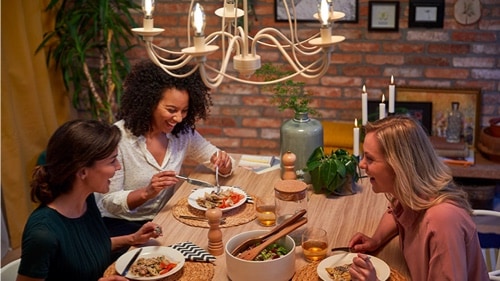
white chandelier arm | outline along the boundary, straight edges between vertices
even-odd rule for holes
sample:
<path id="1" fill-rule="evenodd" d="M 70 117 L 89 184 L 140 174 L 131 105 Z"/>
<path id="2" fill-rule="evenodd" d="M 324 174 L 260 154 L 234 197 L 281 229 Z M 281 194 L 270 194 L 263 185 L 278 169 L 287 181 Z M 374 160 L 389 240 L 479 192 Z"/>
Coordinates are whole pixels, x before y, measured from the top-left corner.
<path id="1" fill-rule="evenodd" d="M 185 54 L 181 52 L 175 52 L 159 47 L 156 45 L 151 43 L 149 46 L 147 43 L 147 49 L 151 49 L 151 52 L 162 61 L 165 62 L 172 64 L 181 61 L 185 60 L 188 55 Z M 164 58 L 155 50 L 159 50 L 162 52 L 170 54 L 176 55 L 176 57 L 171 59 Z"/>
<path id="2" fill-rule="evenodd" d="M 167 65 L 162 63 L 157 59 L 162 57 L 157 56 L 152 52 L 150 48 L 147 48 L 147 52 L 149 57 L 156 65 L 160 67 L 166 72 L 170 75 L 174 77 L 181 78 L 187 77 L 193 73 L 198 69 L 198 64 L 194 67 L 188 72 L 184 74 L 178 74 L 174 72 L 170 71 L 173 70 L 178 69 L 187 64 L 193 58 L 189 57 L 180 64 L 176 65 Z"/>
<path id="3" fill-rule="evenodd" d="M 256 43 L 266 45 L 270 47 L 277 47 L 279 45 L 285 48 L 290 48 L 290 49 L 299 51 L 302 55 L 314 55 L 322 51 L 322 48 L 318 48 L 317 46 L 306 47 L 301 44 L 303 42 L 293 43 L 282 33 L 278 30 L 274 28 L 265 28 L 257 33 L 253 39 L 252 49 L 256 48 Z M 269 33 L 273 34 L 279 37 L 284 41 L 288 43 L 288 45 L 282 45 L 277 41 L 273 40 L 276 44 L 271 44 L 259 41 L 262 38 L 269 38 L 270 34 Z M 319 34 L 315 34 L 315 35 L 306 40 L 309 40 L 314 38 Z M 302 49 L 297 46 L 303 47 Z M 273 38 L 275 37 L 270 37 Z"/>

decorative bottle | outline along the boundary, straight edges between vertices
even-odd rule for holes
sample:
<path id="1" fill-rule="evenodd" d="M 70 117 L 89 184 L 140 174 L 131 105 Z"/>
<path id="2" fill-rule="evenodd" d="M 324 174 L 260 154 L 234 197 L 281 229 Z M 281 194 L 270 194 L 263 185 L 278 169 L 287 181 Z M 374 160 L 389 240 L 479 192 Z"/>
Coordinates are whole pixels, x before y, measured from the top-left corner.
<path id="1" fill-rule="evenodd" d="M 312 118 L 309 118 L 308 113 L 302 112 L 296 112 L 294 118 L 283 123 L 280 129 L 280 154 L 282 156 L 289 151 L 296 155 L 295 170 L 299 175 L 306 166 L 307 160 L 315 149 L 320 146 L 323 146 L 323 127 L 320 121 Z M 310 182 L 310 177 L 309 173 L 303 174 L 303 180 L 308 183 Z M 282 179 L 284 170 L 282 161 L 281 165 Z"/>
<path id="2" fill-rule="evenodd" d="M 446 141 L 450 143 L 456 143 L 460 142 L 461 136 L 463 129 L 463 114 L 460 112 L 459 107 L 459 102 L 452 102 L 452 109 L 448 116 L 448 121 L 446 133 Z"/>

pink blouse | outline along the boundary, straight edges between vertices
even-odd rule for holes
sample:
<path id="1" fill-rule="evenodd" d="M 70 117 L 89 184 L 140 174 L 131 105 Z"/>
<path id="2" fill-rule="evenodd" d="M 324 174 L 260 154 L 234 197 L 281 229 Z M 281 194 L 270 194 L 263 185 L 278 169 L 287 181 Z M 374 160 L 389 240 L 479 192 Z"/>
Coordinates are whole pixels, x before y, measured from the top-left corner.
<path id="1" fill-rule="evenodd" d="M 392 210 L 398 228 L 401 246 L 413 281 L 460 280 L 489 281 L 487 270 L 480 246 L 476 227 L 469 214 L 463 209 L 449 203 L 442 203 L 430 208 L 426 211 L 418 212 L 405 208 L 398 202 Z"/>

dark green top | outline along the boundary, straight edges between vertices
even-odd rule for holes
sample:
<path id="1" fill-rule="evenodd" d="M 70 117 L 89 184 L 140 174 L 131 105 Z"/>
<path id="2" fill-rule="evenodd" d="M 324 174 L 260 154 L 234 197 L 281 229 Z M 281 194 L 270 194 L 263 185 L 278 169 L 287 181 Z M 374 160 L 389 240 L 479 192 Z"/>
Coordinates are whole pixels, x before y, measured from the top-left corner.
<path id="1" fill-rule="evenodd" d="M 67 218 L 56 211 L 44 205 L 38 207 L 30 216 L 24 230 L 22 244 L 22 253 L 19 274 L 34 278 L 42 278 L 48 281 L 54 280 L 89 281 L 98 280 L 111 263 L 111 240 L 101 218 L 100 213 L 95 203 L 94 194 L 87 198 L 87 210 L 83 216 L 75 219 Z"/>

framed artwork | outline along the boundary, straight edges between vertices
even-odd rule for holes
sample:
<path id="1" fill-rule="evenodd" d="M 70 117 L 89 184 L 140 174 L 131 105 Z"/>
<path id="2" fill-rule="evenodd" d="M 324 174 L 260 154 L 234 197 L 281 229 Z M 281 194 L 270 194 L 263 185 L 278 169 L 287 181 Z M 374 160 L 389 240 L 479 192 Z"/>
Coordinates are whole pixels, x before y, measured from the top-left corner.
<path id="1" fill-rule="evenodd" d="M 314 14 L 318 12 L 318 0 L 293 0 L 295 8 L 295 14 L 297 18 L 297 21 L 304 22 L 318 22 L 318 20 L 314 18 Z M 336 11 L 345 13 L 345 18 L 336 22 L 357 23 L 358 21 L 358 6 L 359 0 L 330 0 L 333 1 L 334 10 Z M 279 22 L 288 21 L 288 16 L 285 9 L 284 1 L 286 1 L 288 7 L 293 20 L 294 18 L 293 11 L 292 0 L 280 0 L 275 0 L 275 20 Z"/>
<path id="2" fill-rule="evenodd" d="M 409 19 L 408 26 L 411 27 L 436 28 L 443 28 L 444 12 L 444 0 L 411 0 L 409 4 Z"/>
<path id="3" fill-rule="evenodd" d="M 447 115 L 451 110 L 451 102 L 459 102 L 459 109 L 464 116 L 464 128 L 463 135 L 466 142 L 474 147 L 481 131 L 479 114 L 480 112 L 480 88 L 469 88 L 465 89 L 453 88 L 447 88 L 443 89 L 437 88 L 413 87 L 396 87 L 396 103 L 403 102 L 428 102 L 432 103 L 431 135 L 436 136 L 444 137 L 446 132 L 447 120 Z"/>
<path id="4" fill-rule="evenodd" d="M 397 101 L 395 104 L 395 115 L 406 115 L 411 117 L 418 121 L 426 131 L 428 135 L 431 135 L 432 129 L 432 102 L 404 102 Z M 368 115 L 368 119 L 370 122 L 379 119 L 379 105 L 380 101 L 368 101 L 368 110 L 371 114 Z"/>
<path id="5" fill-rule="evenodd" d="M 368 26 L 368 31 L 398 31 L 399 11 L 399 1 L 369 1 Z"/>

